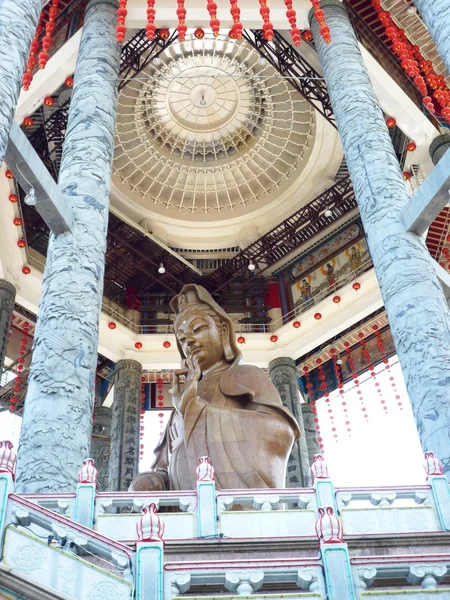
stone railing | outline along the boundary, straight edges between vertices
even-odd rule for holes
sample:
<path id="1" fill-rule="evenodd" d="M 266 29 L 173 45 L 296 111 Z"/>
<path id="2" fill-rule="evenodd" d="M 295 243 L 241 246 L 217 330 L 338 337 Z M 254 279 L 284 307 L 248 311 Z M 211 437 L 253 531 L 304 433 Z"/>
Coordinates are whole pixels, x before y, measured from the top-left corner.
<path id="1" fill-rule="evenodd" d="M 275 600 L 288 595 L 290 599 L 356 600 L 373 597 L 377 600 L 429 600 L 450 600 L 450 587 L 446 586 L 450 563 L 450 498 L 448 483 L 442 472 L 442 465 L 428 452 L 426 461 L 427 485 L 374 488 L 335 488 L 322 457 L 318 455 L 312 467 L 313 488 L 301 489 L 216 490 L 213 469 L 205 474 L 197 469 L 197 489 L 192 491 L 96 493 L 97 472 L 91 459 L 84 461 L 76 493 L 15 495 L 13 478 L 15 457 L 8 442 L 0 442 L 0 527 L 2 562 L 13 571 L 74 598 L 116 599 L 163 600 L 179 597 L 187 599 L 250 596 Z M 379 541 L 384 539 L 389 552 L 383 555 Z M 407 552 L 398 551 L 406 545 Z"/>

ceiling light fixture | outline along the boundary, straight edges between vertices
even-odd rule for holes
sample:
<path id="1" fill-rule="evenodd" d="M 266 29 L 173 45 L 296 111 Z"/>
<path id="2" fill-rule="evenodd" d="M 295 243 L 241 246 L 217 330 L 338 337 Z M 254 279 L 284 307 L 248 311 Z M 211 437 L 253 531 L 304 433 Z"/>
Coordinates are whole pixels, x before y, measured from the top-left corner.
<path id="1" fill-rule="evenodd" d="M 37 200 L 34 188 L 32 186 L 29 191 L 24 198 L 24 202 L 29 206 L 34 206 L 37 204 Z"/>
<path id="2" fill-rule="evenodd" d="M 167 271 L 166 270 L 163 264 L 164 263 L 160 263 L 160 264 L 158 268 L 158 273 L 163 274 Z"/>
<path id="3" fill-rule="evenodd" d="M 254 263 L 251 259 L 248 264 L 248 268 L 250 271 L 254 271 L 256 267 L 255 263 Z"/>

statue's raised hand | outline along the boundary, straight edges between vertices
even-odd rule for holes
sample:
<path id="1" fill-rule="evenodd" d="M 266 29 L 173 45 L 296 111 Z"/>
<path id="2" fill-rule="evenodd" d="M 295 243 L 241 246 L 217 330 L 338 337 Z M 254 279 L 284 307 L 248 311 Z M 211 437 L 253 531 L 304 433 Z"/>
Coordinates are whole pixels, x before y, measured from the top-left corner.
<path id="1" fill-rule="evenodd" d="M 189 355 L 187 359 L 181 362 L 181 369 L 173 371 L 172 398 L 174 407 L 183 415 L 189 403 L 194 397 L 198 395 L 198 383 L 201 377 L 201 370 L 196 360 Z M 185 375 L 185 381 L 182 389 L 179 379 L 181 375 Z"/>

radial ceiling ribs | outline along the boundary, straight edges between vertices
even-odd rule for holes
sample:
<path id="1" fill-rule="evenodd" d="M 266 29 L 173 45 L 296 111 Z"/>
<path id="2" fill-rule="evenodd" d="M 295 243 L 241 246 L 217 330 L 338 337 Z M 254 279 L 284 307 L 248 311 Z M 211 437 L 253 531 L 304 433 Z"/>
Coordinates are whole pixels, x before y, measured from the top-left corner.
<path id="1" fill-rule="evenodd" d="M 60 108 L 52 112 L 50 116 L 30 135 L 29 141 L 56 180 L 58 174 L 67 124 L 70 102 L 70 97 Z M 177 39 L 177 32 L 173 33 L 169 38 L 164 40 L 157 36 L 153 42 L 149 43 L 144 29 L 136 32 L 130 40 L 123 46 L 121 58 L 121 67 L 119 89 L 123 89 L 126 85 Z"/>
<path id="2" fill-rule="evenodd" d="M 264 38 L 262 30 L 244 30 L 243 38 L 253 47 L 284 77 L 288 78 L 290 83 L 333 127 L 337 128 L 325 82 L 322 77 L 297 51 L 278 31 L 274 31 L 273 41 L 269 43 Z"/>

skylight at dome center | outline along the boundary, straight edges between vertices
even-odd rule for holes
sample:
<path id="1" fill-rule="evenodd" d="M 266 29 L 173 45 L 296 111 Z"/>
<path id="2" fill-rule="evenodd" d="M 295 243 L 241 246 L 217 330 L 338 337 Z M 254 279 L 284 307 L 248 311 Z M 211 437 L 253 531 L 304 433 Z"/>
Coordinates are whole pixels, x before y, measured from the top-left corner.
<path id="1" fill-rule="evenodd" d="M 201 41 L 189 36 L 184 43 L 175 42 L 162 54 L 156 64 L 152 63 L 119 93 L 114 173 L 117 182 L 123 191 L 130 190 L 139 203 L 151 210 L 165 214 L 187 212 L 205 215 L 231 211 L 257 203 L 266 204 L 296 179 L 304 168 L 311 150 L 315 123 L 313 109 L 287 81 L 281 77 L 272 66 L 262 60 L 258 52 L 245 42 L 207 35 Z"/>

